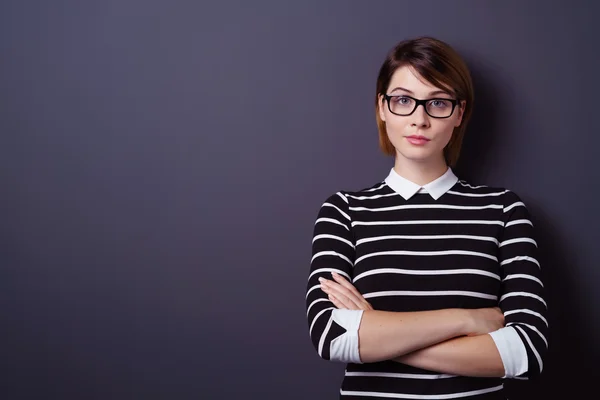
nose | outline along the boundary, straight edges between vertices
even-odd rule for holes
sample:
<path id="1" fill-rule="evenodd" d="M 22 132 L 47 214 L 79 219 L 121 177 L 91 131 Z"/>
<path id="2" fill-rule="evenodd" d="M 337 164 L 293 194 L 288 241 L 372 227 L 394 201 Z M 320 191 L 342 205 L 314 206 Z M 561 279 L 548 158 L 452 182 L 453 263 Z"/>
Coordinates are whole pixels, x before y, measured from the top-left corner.
<path id="1" fill-rule="evenodd" d="M 428 127 L 430 122 L 428 114 L 426 112 L 424 105 L 421 104 L 417 106 L 417 107 L 411 116 L 411 125 L 413 126 Z"/>

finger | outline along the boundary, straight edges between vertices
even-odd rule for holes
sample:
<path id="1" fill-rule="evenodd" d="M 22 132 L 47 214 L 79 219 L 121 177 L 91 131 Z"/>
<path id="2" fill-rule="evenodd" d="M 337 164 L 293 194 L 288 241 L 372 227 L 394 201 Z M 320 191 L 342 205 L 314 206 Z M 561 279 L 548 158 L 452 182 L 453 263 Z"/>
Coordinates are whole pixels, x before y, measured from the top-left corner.
<path id="1" fill-rule="evenodd" d="M 351 291 L 345 287 L 338 283 L 333 281 L 324 280 L 324 284 L 329 288 L 330 292 L 338 297 L 338 299 L 343 299 L 344 303 L 349 305 L 348 301 L 354 304 L 355 307 L 362 309 L 362 305 L 363 301 L 362 296 L 358 297 Z"/>
<path id="2" fill-rule="evenodd" d="M 374 310 L 370 303 L 363 299 L 362 300 L 348 297 L 338 292 L 334 292 L 333 290 L 327 289 L 327 294 L 328 292 L 330 297 L 335 297 L 339 298 L 338 301 L 343 303 L 345 308 L 355 310 Z M 334 285 L 336 283 L 331 283 Z"/>
<path id="3" fill-rule="evenodd" d="M 346 308 L 351 308 L 353 309 L 360 305 L 353 301 L 351 292 L 348 291 L 335 282 L 322 278 L 320 278 L 321 288 L 326 294 L 330 295 L 334 295 L 338 301 L 344 304 Z"/>
<path id="4" fill-rule="evenodd" d="M 320 278 L 321 284 L 321 288 L 325 294 L 327 294 L 330 300 L 332 297 L 338 302 L 333 304 L 338 308 L 351 309 L 356 309 L 357 305 L 346 296 L 343 294 L 335 291 L 331 286 L 336 284 L 327 280 L 323 278 Z"/>
<path id="5" fill-rule="evenodd" d="M 336 282 L 337 282 L 351 291 L 358 297 L 362 298 L 362 294 L 357 290 L 355 286 L 344 277 L 339 274 L 335 272 L 332 272 L 332 276 Z"/>
<path id="6" fill-rule="evenodd" d="M 352 283 L 349 282 L 346 278 L 335 272 L 332 272 L 332 275 L 336 282 L 338 283 L 352 293 L 353 299 L 361 308 L 366 309 L 373 309 L 370 305 Z"/>
<path id="7" fill-rule="evenodd" d="M 336 297 L 330 294 L 329 293 L 328 298 L 333 304 L 336 308 L 341 309 L 346 309 L 346 307 L 340 302 L 336 299 Z"/>
<path id="8" fill-rule="evenodd" d="M 329 284 L 329 281 L 326 279 L 321 277 L 321 278 L 318 279 L 320 283 L 320 286 L 323 291 L 327 293 L 331 293 L 332 289 Z"/>
<path id="9" fill-rule="evenodd" d="M 351 302 L 347 300 L 349 299 L 339 298 L 339 297 L 329 293 L 328 297 L 331 302 L 339 309 L 347 309 L 352 310 L 356 309 L 356 306 Z"/>

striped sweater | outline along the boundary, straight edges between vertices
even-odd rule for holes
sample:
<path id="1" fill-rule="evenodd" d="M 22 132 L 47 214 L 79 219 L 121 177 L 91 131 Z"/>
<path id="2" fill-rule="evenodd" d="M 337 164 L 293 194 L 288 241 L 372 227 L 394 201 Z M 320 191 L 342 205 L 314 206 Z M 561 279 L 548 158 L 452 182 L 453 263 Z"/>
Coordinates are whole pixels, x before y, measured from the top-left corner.
<path id="1" fill-rule="evenodd" d="M 319 286 L 319 277 L 331 278 L 331 272 L 335 271 L 349 279 L 376 310 L 404 312 L 457 308 L 501 307 L 507 327 L 491 334 L 502 357 L 508 378 L 526 379 L 541 372 L 548 343 L 547 307 L 545 302 L 533 226 L 526 206 L 514 192 L 501 188 L 471 185 L 458 179 L 451 170 L 431 184 L 420 187 L 396 174 L 393 169 L 384 181 L 358 192 L 341 191 L 331 196 L 321 205 L 314 228 L 311 265 L 306 292 L 306 307 L 310 337 L 317 352 L 323 359 L 347 363 L 339 398 L 350 399 L 397 398 L 414 399 L 503 399 L 503 378 L 480 378 L 446 375 L 390 361 L 361 363 L 358 353 L 358 329 L 362 312 L 336 309 Z"/>

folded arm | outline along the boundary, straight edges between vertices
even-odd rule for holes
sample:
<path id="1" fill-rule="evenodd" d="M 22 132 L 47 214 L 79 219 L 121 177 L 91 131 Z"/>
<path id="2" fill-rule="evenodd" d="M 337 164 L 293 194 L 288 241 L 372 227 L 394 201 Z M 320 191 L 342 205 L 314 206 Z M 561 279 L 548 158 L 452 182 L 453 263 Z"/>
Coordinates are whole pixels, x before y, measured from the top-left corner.
<path id="1" fill-rule="evenodd" d="M 505 375 L 505 371 L 502 359 L 493 340 L 489 334 L 473 336 L 466 336 L 457 338 L 425 348 L 395 359 L 394 360 L 411 366 L 442 373 L 465 376 L 484 377 L 501 377 Z"/>
<path id="2" fill-rule="evenodd" d="M 470 315 L 466 310 L 453 309 L 418 312 L 392 312 L 357 309 L 338 309 L 322 288 L 318 278 L 332 279 L 331 272 L 336 272 L 350 281 L 355 257 L 354 241 L 348 207 L 348 200 L 342 192 L 328 198 L 320 209 L 314 228 L 311 265 L 307 286 L 306 301 L 307 316 L 312 343 L 320 356 L 325 359 L 334 361 L 359 363 L 389 360 L 414 351 L 471 332 Z"/>
<path id="3" fill-rule="evenodd" d="M 512 192 L 507 192 L 504 198 L 504 227 L 499 246 L 499 257 L 502 281 L 502 294 L 500 298 L 500 307 L 505 317 L 506 327 L 497 330 L 486 335 L 457 338 L 393 359 L 412 366 L 439 372 L 467 376 L 483 376 L 512 378 L 517 377 L 527 378 L 542 373 L 543 361 L 548 345 L 547 337 L 548 327 L 546 316 L 546 303 L 544 299 L 544 287 L 541 279 L 540 265 L 537 259 L 537 244 L 534 238 L 533 225 L 525 204 Z"/>

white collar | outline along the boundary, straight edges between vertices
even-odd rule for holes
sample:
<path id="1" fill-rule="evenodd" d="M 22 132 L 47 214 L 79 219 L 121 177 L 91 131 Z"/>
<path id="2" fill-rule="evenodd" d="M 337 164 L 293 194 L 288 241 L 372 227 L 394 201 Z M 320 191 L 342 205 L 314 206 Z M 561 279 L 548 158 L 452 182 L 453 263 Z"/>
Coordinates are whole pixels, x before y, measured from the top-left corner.
<path id="1" fill-rule="evenodd" d="M 401 176 L 392 168 L 389 174 L 385 180 L 385 183 L 396 192 L 400 194 L 405 200 L 407 200 L 417 193 L 429 193 L 433 199 L 437 200 L 457 183 L 458 179 L 450 167 L 442 176 L 423 186 L 421 186 Z"/>

